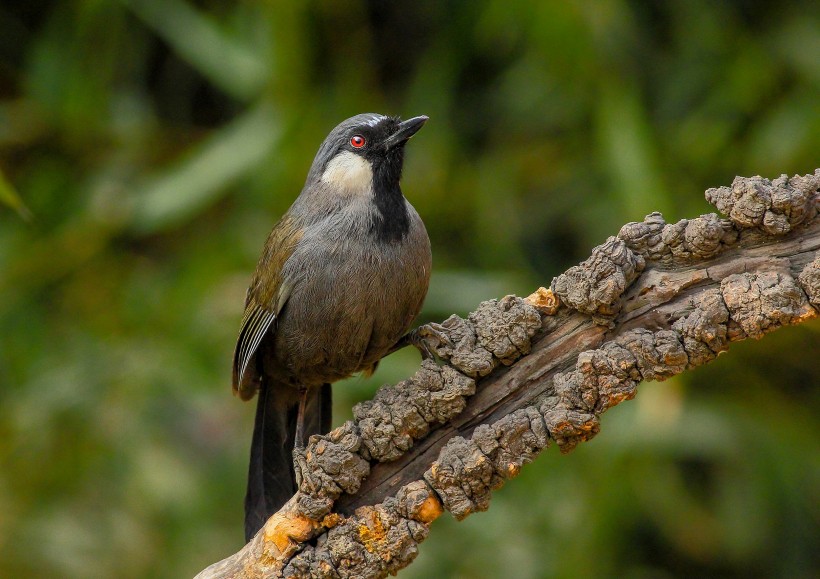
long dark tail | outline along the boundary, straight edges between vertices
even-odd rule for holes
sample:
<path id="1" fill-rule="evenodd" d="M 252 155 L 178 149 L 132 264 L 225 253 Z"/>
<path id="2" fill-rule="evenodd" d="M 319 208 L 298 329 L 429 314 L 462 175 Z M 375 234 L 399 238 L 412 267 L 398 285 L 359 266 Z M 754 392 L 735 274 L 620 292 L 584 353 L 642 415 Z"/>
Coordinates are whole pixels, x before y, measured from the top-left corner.
<path id="1" fill-rule="evenodd" d="M 247 490 L 245 500 L 245 538 L 247 543 L 273 514 L 297 491 L 293 463 L 293 451 L 300 392 L 295 388 L 263 380 L 259 393 L 251 448 Z M 331 424 L 331 389 L 329 383 L 308 392 L 304 422 L 305 443 L 310 435 L 329 432 Z"/>

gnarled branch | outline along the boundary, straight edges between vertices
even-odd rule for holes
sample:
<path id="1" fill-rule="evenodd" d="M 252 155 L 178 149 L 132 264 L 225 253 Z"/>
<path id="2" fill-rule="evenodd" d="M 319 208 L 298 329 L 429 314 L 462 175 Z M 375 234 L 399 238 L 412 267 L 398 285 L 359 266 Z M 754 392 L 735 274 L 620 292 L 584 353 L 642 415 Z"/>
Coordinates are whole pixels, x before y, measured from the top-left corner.
<path id="1" fill-rule="evenodd" d="M 640 380 L 662 380 L 712 360 L 734 341 L 762 337 L 765 333 L 815 317 L 820 309 L 820 168 L 812 175 L 776 178 L 736 178 L 731 186 L 708 190 L 705 195 L 728 219 L 712 214 L 668 225 L 657 212 L 627 226 L 593 251 L 589 259 L 572 268 L 526 299 L 511 296 L 483 303 L 465 319 L 455 316 L 424 329 L 426 344 L 444 363 L 425 362 L 414 376 L 395 385 L 382 387 L 372 400 L 354 407 L 354 418 L 325 436 L 312 436 L 306 451 L 308 470 L 299 491 L 240 552 L 204 570 L 198 577 L 383 577 L 411 563 L 433 520 L 446 510 L 459 519 L 488 507 L 491 494 L 552 442 L 566 453 L 599 432 L 599 416 L 607 409 L 634 396 Z"/>

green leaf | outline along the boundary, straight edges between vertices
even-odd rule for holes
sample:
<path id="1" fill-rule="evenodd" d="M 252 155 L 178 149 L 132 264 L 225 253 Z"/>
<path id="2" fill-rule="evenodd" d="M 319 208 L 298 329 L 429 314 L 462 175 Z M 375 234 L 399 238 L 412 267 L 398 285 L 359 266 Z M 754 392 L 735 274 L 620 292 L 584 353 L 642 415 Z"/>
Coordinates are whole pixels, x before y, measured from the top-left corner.
<path id="1" fill-rule="evenodd" d="M 122 0 L 126 5 L 183 58 L 224 91 L 237 98 L 247 100 L 259 94 L 267 78 L 265 62 L 249 47 L 244 45 L 224 31 L 210 18 L 180 0 Z"/>
<path id="2" fill-rule="evenodd" d="M 20 216 L 24 220 L 28 222 L 32 219 L 32 214 L 23 202 L 20 196 L 13 186 L 8 180 L 0 168 L 0 202 L 15 210 Z"/>
<path id="3" fill-rule="evenodd" d="M 270 107 L 263 104 L 252 109 L 196 147 L 185 158 L 163 173 L 150 179 L 137 189 L 134 199 L 132 223 L 134 229 L 142 233 L 153 232 L 176 224 L 190 217 L 217 199 L 230 183 L 255 167 L 266 158 L 280 133 L 280 127 Z"/>

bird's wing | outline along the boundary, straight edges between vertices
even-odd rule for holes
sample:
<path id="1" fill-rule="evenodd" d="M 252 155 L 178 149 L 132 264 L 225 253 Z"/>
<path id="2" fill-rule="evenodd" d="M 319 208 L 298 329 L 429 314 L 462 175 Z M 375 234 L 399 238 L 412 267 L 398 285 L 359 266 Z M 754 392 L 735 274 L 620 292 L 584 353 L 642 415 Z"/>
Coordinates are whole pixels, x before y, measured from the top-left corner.
<path id="1" fill-rule="evenodd" d="M 276 313 L 271 312 L 251 302 L 245 310 L 234 354 L 233 369 L 233 388 L 237 393 L 242 389 L 244 377 L 249 364 L 264 336 L 276 319 Z"/>
<path id="2" fill-rule="evenodd" d="M 302 235 L 302 231 L 286 216 L 274 228 L 267 241 L 264 252 L 249 288 L 244 312 L 234 354 L 232 384 L 234 392 L 244 399 L 252 398 L 258 386 L 258 377 L 254 368 L 250 368 L 255 355 L 264 337 L 274 324 L 290 295 L 293 280 L 285 278 L 282 269 Z"/>

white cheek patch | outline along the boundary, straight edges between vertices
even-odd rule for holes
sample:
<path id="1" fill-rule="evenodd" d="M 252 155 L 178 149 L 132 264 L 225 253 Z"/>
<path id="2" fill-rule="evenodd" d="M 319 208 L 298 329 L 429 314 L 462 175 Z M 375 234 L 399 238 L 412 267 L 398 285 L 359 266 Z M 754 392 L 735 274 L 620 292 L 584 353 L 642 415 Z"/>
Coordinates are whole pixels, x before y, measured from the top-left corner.
<path id="1" fill-rule="evenodd" d="M 349 194 L 362 194 L 370 192 L 372 185 L 372 168 L 367 160 L 349 151 L 343 151 L 335 156 L 327 165 L 321 177 L 321 181 L 333 185 Z"/>

